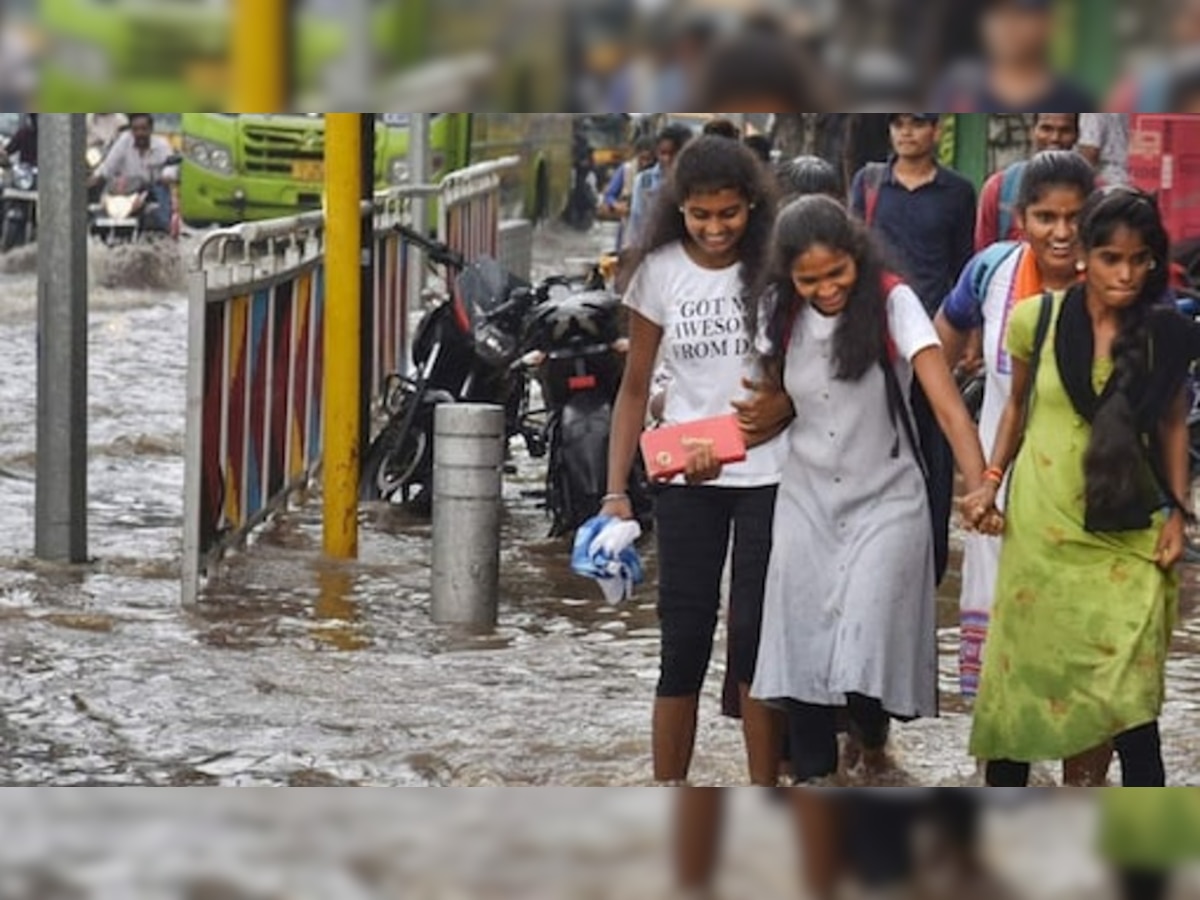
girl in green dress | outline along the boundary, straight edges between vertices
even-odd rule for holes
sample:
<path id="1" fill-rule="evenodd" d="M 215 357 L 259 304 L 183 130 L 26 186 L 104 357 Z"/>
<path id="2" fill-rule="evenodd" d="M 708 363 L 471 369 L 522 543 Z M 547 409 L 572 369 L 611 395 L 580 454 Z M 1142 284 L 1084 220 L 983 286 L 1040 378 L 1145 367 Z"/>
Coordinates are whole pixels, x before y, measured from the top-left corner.
<path id="1" fill-rule="evenodd" d="M 969 525 L 996 520 L 995 497 L 1004 474 L 1015 458 L 989 650 L 984 663 L 970 746 L 973 756 L 987 761 L 988 786 L 1025 786 L 1032 761 L 1070 758 L 1114 739 L 1126 786 L 1161 786 L 1165 781 L 1158 722 L 1163 701 L 1165 663 L 1179 598 L 1175 566 L 1183 553 L 1186 511 L 1179 499 L 1188 493 L 1188 441 L 1184 379 L 1192 355 L 1189 323 L 1162 299 L 1166 295 L 1169 242 L 1154 198 L 1130 188 L 1111 188 L 1091 196 L 1080 215 L 1085 281 L 1064 293 L 1016 306 L 1006 341 L 1013 360 L 1013 389 L 1002 419 L 986 485 L 965 500 L 964 515 Z"/>

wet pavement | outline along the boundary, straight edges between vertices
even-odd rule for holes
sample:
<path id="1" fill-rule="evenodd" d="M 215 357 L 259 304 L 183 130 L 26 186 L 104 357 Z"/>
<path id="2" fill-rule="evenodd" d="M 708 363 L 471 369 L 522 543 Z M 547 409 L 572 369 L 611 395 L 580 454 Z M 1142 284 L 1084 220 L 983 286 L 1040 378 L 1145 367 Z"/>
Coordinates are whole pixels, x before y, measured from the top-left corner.
<path id="1" fill-rule="evenodd" d="M 97 249 L 90 326 L 90 566 L 49 566 L 33 561 L 36 291 L 28 256 L 6 259 L 0 275 L 0 579 L 0 783 L 7 785 L 137 785 L 628 786 L 649 784 L 649 711 L 658 666 L 652 586 L 624 607 L 607 607 L 594 586 L 569 573 L 567 543 L 549 539 L 539 496 L 545 464 L 517 455 L 517 474 L 506 479 L 500 622 L 495 634 L 478 635 L 437 628 L 429 622 L 429 524 L 382 505 L 362 510 L 359 562 L 341 565 L 322 560 L 319 496 L 277 519 L 214 579 L 195 608 L 179 606 L 187 304 L 177 262 L 133 252 L 113 259 Z M 897 783 L 970 784 L 976 769 L 964 753 L 969 722 L 956 698 L 955 576 L 950 577 L 942 606 L 944 717 L 896 728 Z M 1169 671 L 1170 694 L 1163 724 L 1173 782 L 1200 784 L 1200 667 L 1195 660 L 1200 634 L 1191 599 Z M 694 776 L 700 784 L 743 784 L 739 728 L 717 716 L 723 647 L 717 651 L 705 695 Z M 537 252 L 541 265 L 593 254 L 604 246 L 603 234 L 540 233 Z M 1184 575 L 1194 592 L 1196 572 Z"/>

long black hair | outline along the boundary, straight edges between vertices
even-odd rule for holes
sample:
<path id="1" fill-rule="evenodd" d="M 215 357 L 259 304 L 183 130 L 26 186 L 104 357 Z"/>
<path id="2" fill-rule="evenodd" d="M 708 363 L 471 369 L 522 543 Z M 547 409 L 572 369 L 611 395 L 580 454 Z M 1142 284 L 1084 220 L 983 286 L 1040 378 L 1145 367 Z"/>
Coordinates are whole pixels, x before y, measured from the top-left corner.
<path id="1" fill-rule="evenodd" d="M 762 313 L 769 316 L 767 334 L 772 349 L 768 359 L 779 360 L 784 352 L 785 333 L 802 301 L 794 287 L 791 273 L 796 260 L 814 247 L 821 246 L 848 254 L 857 266 L 857 278 L 834 336 L 835 374 L 841 380 L 856 381 L 883 358 L 886 338 L 886 311 L 883 282 L 884 262 L 865 226 L 850 216 L 841 204 L 828 196 L 818 194 L 801 197 L 788 204 L 779 215 L 774 234 L 769 267 L 758 291 Z"/>
<path id="2" fill-rule="evenodd" d="M 1166 390 L 1146 390 L 1152 379 L 1152 367 L 1157 365 L 1153 345 L 1155 311 L 1164 309 L 1162 301 L 1169 285 L 1170 242 L 1154 196 L 1129 187 L 1116 186 L 1094 193 L 1085 204 L 1081 217 L 1080 236 L 1086 253 L 1109 244 L 1118 230 L 1124 227 L 1139 235 L 1152 254 L 1153 266 L 1135 302 L 1121 312 L 1119 332 L 1112 345 L 1112 387 L 1096 410 L 1084 463 L 1088 508 L 1117 508 L 1137 503 L 1142 490 L 1140 475 L 1146 454 L 1142 436 L 1148 434 L 1153 444 L 1157 438 L 1157 425 L 1171 403 L 1173 396 L 1149 396 Z"/>
<path id="3" fill-rule="evenodd" d="M 650 221 L 646 239 L 639 250 L 638 263 L 651 253 L 674 242 L 690 240 L 681 208 L 690 197 L 732 189 L 741 194 L 751 205 L 747 227 L 738 245 L 742 282 L 751 284 L 765 266 L 776 207 L 773 188 L 768 171 L 751 151 L 736 141 L 713 135 L 705 135 L 692 140 L 676 158 L 670 178 L 660 191 Z"/>
<path id="4" fill-rule="evenodd" d="M 1037 153 L 1025 166 L 1021 176 L 1015 208 L 1022 212 L 1043 199 L 1051 190 L 1064 187 L 1077 189 L 1085 200 L 1094 193 L 1096 185 L 1095 171 L 1088 161 L 1075 151 L 1050 150 Z"/>

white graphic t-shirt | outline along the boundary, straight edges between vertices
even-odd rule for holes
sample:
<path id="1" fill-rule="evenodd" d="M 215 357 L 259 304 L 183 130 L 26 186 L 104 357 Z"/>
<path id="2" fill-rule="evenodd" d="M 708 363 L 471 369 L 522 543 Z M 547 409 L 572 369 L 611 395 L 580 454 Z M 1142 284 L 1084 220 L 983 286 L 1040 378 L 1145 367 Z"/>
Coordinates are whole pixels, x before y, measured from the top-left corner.
<path id="1" fill-rule="evenodd" d="M 627 306 L 663 329 L 660 374 L 668 384 L 663 422 L 669 425 L 733 413 L 731 403 L 747 396 L 741 380 L 761 377 L 747 319 L 750 312 L 739 264 L 720 270 L 705 269 L 692 261 L 679 241 L 649 254 L 634 275 L 624 301 Z M 750 450 L 746 462 L 725 466 L 720 478 L 710 484 L 726 487 L 756 487 L 778 483 L 786 444 L 780 437 Z"/>

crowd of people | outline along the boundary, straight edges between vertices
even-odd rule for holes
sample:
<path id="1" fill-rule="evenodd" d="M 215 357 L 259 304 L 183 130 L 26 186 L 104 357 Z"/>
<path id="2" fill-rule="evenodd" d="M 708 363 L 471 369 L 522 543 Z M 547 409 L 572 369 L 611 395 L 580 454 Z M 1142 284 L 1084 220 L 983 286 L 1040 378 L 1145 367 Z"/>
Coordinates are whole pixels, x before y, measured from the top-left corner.
<path id="1" fill-rule="evenodd" d="M 991 178 L 979 203 L 972 184 L 937 161 L 938 114 L 890 114 L 890 159 L 860 168 L 846 191 L 836 165 L 814 157 L 769 166 L 720 119 L 698 137 L 662 132 L 627 201 L 638 214 L 625 233 L 630 352 L 613 419 L 605 515 L 629 517 L 627 486 L 640 435 L 650 419 L 676 424 L 734 412 L 750 449 L 746 462 L 722 465 L 705 445 L 693 448 L 685 474 L 657 487 L 656 511 L 662 656 L 652 724 L 654 775 L 659 783 L 686 785 L 695 748 L 701 690 L 712 655 L 726 558 L 732 561 L 725 712 L 742 718 L 750 783 L 767 785 L 889 784 L 891 725 L 938 715 L 936 591 L 944 572 L 954 476 L 961 478 L 958 510 L 966 537 L 962 595 L 961 691 L 974 707 L 969 751 L 989 786 L 1026 786 L 1033 762 L 1062 761 L 1065 785 L 1105 785 L 1114 754 L 1125 786 L 1166 785 L 1159 722 L 1190 506 L 1186 377 L 1200 341 L 1171 301 L 1169 240 L 1155 197 L 1125 185 L 1111 132 L 1121 124 L 1064 113 L 1037 114 L 1033 157 Z M 984 368 L 987 387 L 980 423 L 970 418 L 954 376 L 963 366 Z M 695 794 L 687 820 L 695 849 L 709 846 L 702 824 L 715 798 Z M 681 853 L 681 881 L 704 883 L 710 855 Z"/>

